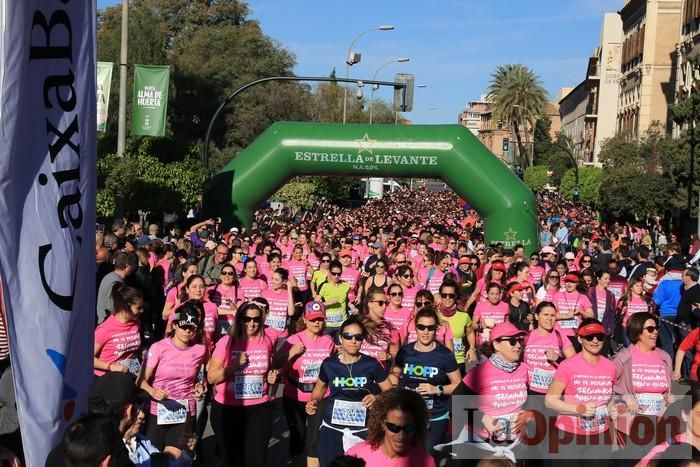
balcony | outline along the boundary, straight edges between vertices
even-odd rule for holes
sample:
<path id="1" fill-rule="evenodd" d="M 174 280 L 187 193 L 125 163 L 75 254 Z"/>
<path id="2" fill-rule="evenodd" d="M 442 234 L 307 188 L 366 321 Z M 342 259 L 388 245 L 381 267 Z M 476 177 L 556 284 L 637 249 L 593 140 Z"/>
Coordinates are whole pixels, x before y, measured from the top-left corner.
<path id="1" fill-rule="evenodd" d="M 587 71 L 587 79 L 592 80 L 594 79 L 599 80 L 600 78 L 600 67 L 596 64 L 590 64 Z"/>

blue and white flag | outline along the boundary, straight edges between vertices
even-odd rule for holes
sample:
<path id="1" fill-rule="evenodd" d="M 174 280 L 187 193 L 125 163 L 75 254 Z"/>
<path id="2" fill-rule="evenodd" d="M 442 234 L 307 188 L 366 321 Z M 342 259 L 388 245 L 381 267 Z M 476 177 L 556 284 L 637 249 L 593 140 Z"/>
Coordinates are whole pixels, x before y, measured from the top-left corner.
<path id="1" fill-rule="evenodd" d="M 94 329 L 95 231 L 96 96 L 95 31 L 96 10 L 94 0 L 0 0 L 0 276 L 2 281 L 18 409 L 26 460 L 30 467 L 43 466 L 48 453 L 60 440 L 67 425 L 86 410 L 87 394 L 92 381 L 92 354 Z"/>

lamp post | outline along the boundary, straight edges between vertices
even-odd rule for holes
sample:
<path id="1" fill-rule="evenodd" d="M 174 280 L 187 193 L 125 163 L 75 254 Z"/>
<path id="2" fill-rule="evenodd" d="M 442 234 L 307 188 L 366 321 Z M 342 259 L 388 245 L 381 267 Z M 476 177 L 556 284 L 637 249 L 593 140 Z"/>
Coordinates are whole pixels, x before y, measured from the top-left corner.
<path id="1" fill-rule="evenodd" d="M 352 54 L 352 49 L 357 40 L 366 33 L 374 31 L 380 31 L 395 30 L 394 26 L 390 25 L 380 25 L 379 27 L 371 28 L 361 32 L 351 42 L 346 55 L 345 66 L 345 79 L 349 80 L 349 67 L 357 63 L 359 63 L 361 58 L 359 54 L 358 55 Z M 347 110 L 347 87 L 345 87 L 343 101 L 343 124 L 346 124 Z"/>
<path id="2" fill-rule="evenodd" d="M 402 57 L 397 59 L 391 60 L 384 63 L 378 68 L 374 74 L 372 79 L 375 80 L 377 79 L 377 76 L 382 69 L 386 66 L 393 63 L 402 63 L 409 62 L 410 58 L 406 57 Z M 380 87 L 377 85 L 372 85 L 371 92 L 370 112 L 369 119 L 369 123 L 372 124 L 373 120 L 373 107 L 374 97 L 375 91 Z"/>

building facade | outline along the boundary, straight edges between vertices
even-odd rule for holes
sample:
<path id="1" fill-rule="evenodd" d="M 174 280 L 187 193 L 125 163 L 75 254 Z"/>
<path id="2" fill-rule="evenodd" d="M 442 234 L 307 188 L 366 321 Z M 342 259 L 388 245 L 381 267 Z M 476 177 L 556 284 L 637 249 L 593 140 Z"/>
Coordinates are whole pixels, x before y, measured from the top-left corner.
<path id="1" fill-rule="evenodd" d="M 688 96 L 694 84 L 694 81 L 700 78 L 699 74 L 693 70 L 693 65 L 689 59 L 693 53 L 696 56 L 700 55 L 700 0 L 684 0 L 682 6 L 680 33 L 680 39 L 676 51 L 676 78 L 675 97 L 674 102 L 678 102 Z M 677 137 L 680 136 L 681 127 L 674 125 L 673 135 Z"/>

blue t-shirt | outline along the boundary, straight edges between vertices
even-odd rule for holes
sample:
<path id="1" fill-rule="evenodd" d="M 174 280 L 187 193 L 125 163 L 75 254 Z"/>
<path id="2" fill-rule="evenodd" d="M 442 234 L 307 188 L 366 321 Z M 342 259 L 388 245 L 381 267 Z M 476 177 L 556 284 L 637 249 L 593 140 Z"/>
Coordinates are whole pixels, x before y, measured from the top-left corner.
<path id="1" fill-rule="evenodd" d="M 324 422 L 342 428 L 365 427 L 367 422 L 368 414 L 361 404 L 362 399 L 370 393 L 370 385 L 386 381 L 388 374 L 376 359 L 360 353 L 360 359 L 353 364 L 345 364 L 340 361 L 338 355 L 332 355 L 324 360 L 319 371 L 319 379 L 328 385 L 330 391 L 330 395 L 324 411 Z"/>
<path id="2" fill-rule="evenodd" d="M 419 384 L 426 383 L 436 386 L 450 384 L 447 374 L 459 369 L 455 358 L 454 353 L 439 343 L 431 352 L 420 352 L 415 349 L 415 342 L 402 346 L 395 359 L 395 365 L 401 368 L 400 386 L 410 390 L 416 391 Z M 432 418 L 440 417 L 448 412 L 448 396 L 423 395 Z"/>

